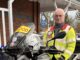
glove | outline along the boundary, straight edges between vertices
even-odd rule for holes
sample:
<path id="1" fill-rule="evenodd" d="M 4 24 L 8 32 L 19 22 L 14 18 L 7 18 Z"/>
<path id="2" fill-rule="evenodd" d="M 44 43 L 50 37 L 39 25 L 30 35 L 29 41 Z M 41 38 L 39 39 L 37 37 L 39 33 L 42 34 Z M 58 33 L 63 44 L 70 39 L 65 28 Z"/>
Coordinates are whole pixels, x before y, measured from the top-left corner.
<path id="1" fill-rule="evenodd" d="M 65 57 L 64 56 L 60 56 L 62 57 L 58 58 L 58 60 L 65 60 Z"/>

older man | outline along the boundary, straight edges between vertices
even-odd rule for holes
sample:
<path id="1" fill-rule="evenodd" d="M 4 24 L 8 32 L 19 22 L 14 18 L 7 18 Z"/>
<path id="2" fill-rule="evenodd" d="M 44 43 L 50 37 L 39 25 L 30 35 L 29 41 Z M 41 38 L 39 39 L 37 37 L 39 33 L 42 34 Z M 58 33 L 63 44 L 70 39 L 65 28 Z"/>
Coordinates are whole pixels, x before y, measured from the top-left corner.
<path id="1" fill-rule="evenodd" d="M 63 31 L 66 32 L 66 36 L 64 38 L 60 39 L 56 39 L 55 41 L 53 40 L 49 42 L 48 46 L 55 46 L 57 50 L 63 51 L 63 53 L 57 54 L 49 54 L 51 58 L 51 60 L 68 60 L 73 53 L 75 49 L 76 43 L 76 37 L 75 32 L 72 26 L 71 26 L 67 24 L 65 24 L 65 13 L 63 9 L 59 8 L 57 8 L 54 13 L 55 13 L 54 16 L 55 26 L 51 26 L 45 33 L 43 38 L 45 45 L 47 40 L 52 38 L 58 33 Z M 54 45 L 54 43 L 55 43 L 55 44 Z"/>

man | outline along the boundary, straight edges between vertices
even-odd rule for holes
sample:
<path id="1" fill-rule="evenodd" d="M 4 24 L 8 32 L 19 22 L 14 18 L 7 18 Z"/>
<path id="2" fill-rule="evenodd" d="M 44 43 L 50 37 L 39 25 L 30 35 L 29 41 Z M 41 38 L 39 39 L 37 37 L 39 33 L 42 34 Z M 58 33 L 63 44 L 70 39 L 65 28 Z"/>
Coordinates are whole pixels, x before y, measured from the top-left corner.
<path id="1" fill-rule="evenodd" d="M 66 36 L 62 39 L 56 39 L 55 41 L 53 40 L 49 42 L 48 46 L 55 46 L 57 50 L 63 51 L 63 53 L 57 54 L 49 54 L 51 59 L 52 60 L 68 60 L 71 56 L 73 53 L 75 49 L 76 43 L 76 37 L 75 32 L 72 26 L 71 26 L 67 24 L 65 24 L 65 13 L 63 9 L 59 8 L 57 8 L 54 13 L 55 13 L 54 16 L 55 26 L 50 27 L 45 33 L 43 38 L 45 45 L 46 43 L 46 41 L 52 38 L 58 33 L 63 31 L 66 32 Z M 55 43 L 55 44 L 54 45 L 54 43 Z"/>

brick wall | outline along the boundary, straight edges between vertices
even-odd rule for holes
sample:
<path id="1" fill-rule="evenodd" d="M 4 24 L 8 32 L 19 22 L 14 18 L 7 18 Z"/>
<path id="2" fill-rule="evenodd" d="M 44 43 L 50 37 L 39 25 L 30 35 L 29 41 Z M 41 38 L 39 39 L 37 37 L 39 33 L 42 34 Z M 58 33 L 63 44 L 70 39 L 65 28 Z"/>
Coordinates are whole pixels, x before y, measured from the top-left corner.
<path id="1" fill-rule="evenodd" d="M 37 7 L 38 6 L 35 6 L 33 2 L 29 2 L 28 0 L 15 0 L 13 4 L 13 19 L 14 25 L 13 23 L 14 27 L 14 31 L 22 24 L 26 24 L 30 22 L 34 22 L 35 23 L 34 19 L 37 20 L 38 18 L 38 16 L 34 14 L 39 14 L 38 13 L 37 9 L 36 11 L 33 9 Z M 9 37 L 9 26 L 8 15 L 9 14 L 5 13 L 6 17 L 5 15 L 6 19 L 6 31 L 7 41 L 10 40 Z M 3 38 L 2 31 L 3 33 L 2 28 L 2 24 L 1 11 L 0 14 L 0 30 L 2 39 L 1 39 L 3 43 Z M 2 0 L 0 1 L 1 4 L 3 5 L 0 5 L 0 6 L 4 7 L 8 7 L 6 6 L 7 4 L 5 1 L 4 5 L 1 3 L 1 1 L 3 2 L 5 0 Z M 35 11 L 35 13 L 33 12 Z M 37 22 L 36 21 L 36 23 L 37 23 Z"/>

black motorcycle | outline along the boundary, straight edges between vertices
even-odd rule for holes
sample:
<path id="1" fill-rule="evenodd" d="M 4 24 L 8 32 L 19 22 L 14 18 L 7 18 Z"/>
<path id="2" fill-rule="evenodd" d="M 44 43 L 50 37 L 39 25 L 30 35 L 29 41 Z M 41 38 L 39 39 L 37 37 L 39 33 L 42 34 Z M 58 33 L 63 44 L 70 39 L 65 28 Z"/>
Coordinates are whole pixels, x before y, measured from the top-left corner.
<path id="1" fill-rule="evenodd" d="M 48 42 L 49 42 L 58 38 L 65 38 L 63 37 L 67 34 L 65 32 L 61 32 L 56 35 L 55 37 L 50 40 L 47 41 L 46 47 L 43 46 L 42 41 L 38 35 L 39 34 L 31 34 L 27 36 L 25 35 L 27 34 L 19 33 L 18 32 L 14 34 L 13 35 L 9 43 L 5 48 L 4 48 L 0 50 L 5 51 L 3 52 L 15 58 L 15 60 L 46 60 L 44 59 L 49 60 L 50 60 L 49 55 L 48 57 L 48 53 L 53 54 L 62 53 L 62 51 L 59 51 L 53 46 L 48 47 Z"/>

